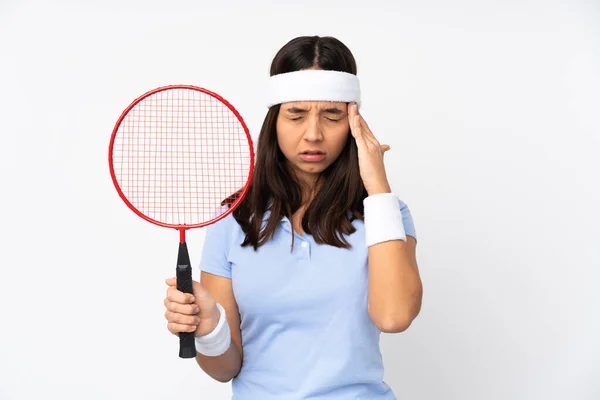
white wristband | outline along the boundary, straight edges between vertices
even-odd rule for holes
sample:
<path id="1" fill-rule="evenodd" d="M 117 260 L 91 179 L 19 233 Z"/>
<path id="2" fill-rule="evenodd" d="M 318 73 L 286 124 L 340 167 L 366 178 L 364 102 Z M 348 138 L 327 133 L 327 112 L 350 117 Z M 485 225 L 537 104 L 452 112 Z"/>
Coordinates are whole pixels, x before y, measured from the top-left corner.
<path id="1" fill-rule="evenodd" d="M 231 341 L 230 329 L 226 317 L 225 309 L 218 303 L 216 305 L 220 312 L 220 317 L 217 325 L 213 331 L 205 335 L 195 337 L 195 341 L 196 351 L 201 354 L 208 356 L 218 356 L 223 354 L 229 348 Z"/>
<path id="2" fill-rule="evenodd" d="M 383 242 L 394 240 L 401 240 L 406 241 L 406 236 L 398 196 L 392 193 L 381 193 L 366 197 L 363 202 L 364 210 L 365 239 L 367 247 Z"/>

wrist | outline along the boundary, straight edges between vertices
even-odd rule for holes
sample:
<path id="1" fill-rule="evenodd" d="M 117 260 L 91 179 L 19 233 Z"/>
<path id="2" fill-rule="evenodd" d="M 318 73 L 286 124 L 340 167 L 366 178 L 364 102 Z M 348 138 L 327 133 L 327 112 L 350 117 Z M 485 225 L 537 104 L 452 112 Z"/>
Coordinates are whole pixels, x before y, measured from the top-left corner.
<path id="1" fill-rule="evenodd" d="M 406 234 L 404 228 L 403 218 L 400 207 L 398 196 L 392 193 L 379 193 L 366 197 L 363 202 L 364 211 L 365 244 L 369 247 L 384 242 L 395 240 L 399 240 L 406 241 Z"/>
<path id="2" fill-rule="evenodd" d="M 231 341 L 230 331 L 224 308 L 217 303 L 216 307 L 218 308 L 219 316 L 216 327 L 208 333 L 204 335 L 195 336 L 195 344 L 197 352 L 204 355 L 216 357 L 226 352 L 230 345 Z"/>
<path id="3" fill-rule="evenodd" d="M 200 324 L 198 325 L 199 329 L 196 331 L 195 336 L 197 337 L 206 335 L 215 330 L 218 325 L 221 316 L 221 312 L 217 306 L 216 302 L 212 311 L 208 316 L 204 317 L 200 316 Z"/>
<path id="4" fill-rule="evenodd" d="M 219 308 L 215 302 L 215 308 L 214 306 L 213 312 L 210 317 L 209 316 L 211 322 L 209 326 L 210 326 L 210 328 L 209 332 L 212 332 L 217 326 L 221 317 L 221 312 Z"/>
<path id="5" fill-rule="evenodd" d="M 387 183 L 380 183 L 382 184 L 375 185 L 369 188 L 367 188 L 367 192 L 369 196 L 371 196 L 384 193 L 391 193 L 391 188 L 389 184 Z"/>

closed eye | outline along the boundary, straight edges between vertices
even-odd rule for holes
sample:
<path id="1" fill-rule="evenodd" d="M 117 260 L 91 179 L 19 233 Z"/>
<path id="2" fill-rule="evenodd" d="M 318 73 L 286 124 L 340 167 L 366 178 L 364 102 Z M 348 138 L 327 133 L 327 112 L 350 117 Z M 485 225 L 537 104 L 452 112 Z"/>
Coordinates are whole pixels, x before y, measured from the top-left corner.
<path id="1" fill-rule="evenodd" d="M 326 119 L 332 122 L 338 122 L 342 119 L 334 119 L 326 117 Z M 297 121 L 303 118 L 304 117 L 298 117 L 294 118 L 288 118 L 292 121 Z"/>
<path id="2" fill-rule="evenodd" d="M 328 120 L 332 122 L 338 122 L 342 120 L 343 118 L 338 119 L 334 118 L 324 117 Z M 295 118 L 289 117 L 287 118 L 291 120 L 292 121 L 296 121 L 300 120 L 304 118 L 303 116 L 298 116 L 300 117 L 293 117 Z"/>

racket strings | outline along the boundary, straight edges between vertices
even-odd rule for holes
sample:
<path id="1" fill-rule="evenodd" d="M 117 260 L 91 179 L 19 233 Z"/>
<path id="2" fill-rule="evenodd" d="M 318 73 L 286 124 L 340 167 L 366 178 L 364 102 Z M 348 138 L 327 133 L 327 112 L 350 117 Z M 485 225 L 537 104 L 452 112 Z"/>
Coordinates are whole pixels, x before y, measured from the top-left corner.
<path id="1" fill-rule="evenodd" d="M 116 134 L 113 149 L 113 166 L 116 178 L 123 194 L 138 211 L 150 218 L 165 224 L 182 225 L 195 225 L 204 223 L 218 216 L 222 209 L 221 202 L 246 185 L 251 161 L 249 141 L 243 125 L 232 110 L 216 98 L 200 91 L 188 89 L 173 89 L 158 92 L 141 100 L 125 115 Z"/>

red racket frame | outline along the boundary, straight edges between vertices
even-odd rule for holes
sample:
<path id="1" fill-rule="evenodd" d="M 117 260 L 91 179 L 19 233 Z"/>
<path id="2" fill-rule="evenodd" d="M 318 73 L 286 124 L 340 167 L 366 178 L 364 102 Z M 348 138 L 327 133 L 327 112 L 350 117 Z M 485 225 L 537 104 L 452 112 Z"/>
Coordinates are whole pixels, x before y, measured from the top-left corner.
<path id="1" fill-rule="evenodd" d="M 254 163 L 255 155 L 253 142 L 248 127 L 238 111 L 226 100 L 218 94 L 201 87 L 190 85 L 168 85 L 151 90 L 137 98 L 124 110 L 115 125 L 111 137 L 109 147 L 109 157 L 108 157 L 110 172 L 113 183 L 120 197 L 131 210 L 140 217 L 147 221 L 159 226 L 177 229 L 180 233 L 180 243 L 185 242 L 185 230 L 203 227 L 214 223 L 227 216 L 237 208 L 247 193 L 254 170 Z M 185 89 L 198 91 L 211 96 L 223 103 L 233 112 L 240 122 L 246 134 L 249 143 L 250 151 L 250 167 L 248 177 L 242 192 L 235 203 L 224 212 L 217 217 L 202 223 L 189 225 L 171 224 L 164 223 L 153 219 L 144 214 L 131 204 L 122 191 L 116 178 L 113 166 L 113 148 L 116 135 L 124 118 L 129 112 L 133 108 L 144 99 L 159 92 L 174 89 Z"/>

